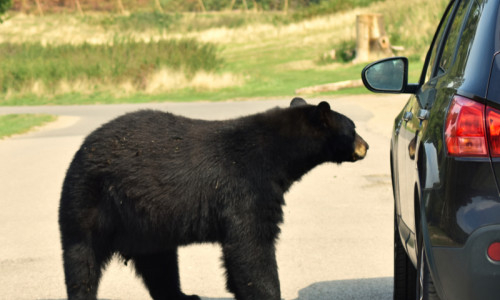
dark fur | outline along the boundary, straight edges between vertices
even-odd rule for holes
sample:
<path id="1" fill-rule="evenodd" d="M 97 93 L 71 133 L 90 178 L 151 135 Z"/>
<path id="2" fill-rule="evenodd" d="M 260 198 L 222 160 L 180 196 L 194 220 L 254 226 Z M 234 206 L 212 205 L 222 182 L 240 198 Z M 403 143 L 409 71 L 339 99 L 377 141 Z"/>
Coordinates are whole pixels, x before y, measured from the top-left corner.
<path id="1" fill-rule="evenodd" d="M 67 291 L 69 299 L 95 299 L 102 270 L 113 254 L 118 253 L 127 260 L 131 260 L 154 299 L 200 299 L 196 296 L 185 296 L 180 289 L 177 260 L 177 247 L 193 243 L 217 242 L 222 245 L 224 262 L 227 272 L 227 286 L 237 299 L 276 300 L 281 299 L 274 245 L 280 231 L 278 226 L 282 221 L 283 195 L 296 180 L 317 165 L 326 162 L 354 161 L 353 153 L 356 135 L 353 122 L 346 117 L 331 110 L 326 101 L 317 106 L 307 105 L 303 99 L 294 99 L 290 108 L 276 109 L 242 118 L 224 121 L 207 121 L 190 119 L 156 111 L 141 111 L 122 116 L 104 125 L 89 135 L 74 157 L 65 178 L 60 205 L 59 217 Z"/>

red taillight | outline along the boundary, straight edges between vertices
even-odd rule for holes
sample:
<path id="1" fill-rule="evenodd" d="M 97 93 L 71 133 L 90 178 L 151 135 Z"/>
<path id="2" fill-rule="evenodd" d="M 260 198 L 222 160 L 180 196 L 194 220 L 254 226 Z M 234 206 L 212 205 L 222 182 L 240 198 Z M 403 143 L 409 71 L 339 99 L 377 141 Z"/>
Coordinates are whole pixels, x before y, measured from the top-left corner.
<path id="1" fill-rule="evenodd" d="M 459 96 L 455 96 L 450 107 L 446 121 L 445 128 L 445 138 L 449 156 L 480 156 L 484 157 L 488 156 L 488 152 L 484 117 L 485 109 L 484 105 L 467 98 Z"/>
<path id="2" fill-rule="evenodd" d="M 451 104 L 447 117 L 445 127 L 445 136 L 448 154 L 452 156 L 471 157 L 487 157 L 490 153 L 492 157 L 500 157 L 500 110 L 484 105 L 473 100 L 460 96 L 455 96 Z"/>
<path id="3" fill-rule="evenodd" d="M 500 157 L 500 111 L 490 107 L 488 107 L 486 111 L 487 119 L 486 125 L 488 128 L 489 137 L 490 151 L 492 157 Z"/>
<path id="4" fill-rule="evenodd" d="M 500 242 L 494 242 L 488 247 L 487 252 L 488 255 L 491 260 L 498 262 L 500 261 Z"/>

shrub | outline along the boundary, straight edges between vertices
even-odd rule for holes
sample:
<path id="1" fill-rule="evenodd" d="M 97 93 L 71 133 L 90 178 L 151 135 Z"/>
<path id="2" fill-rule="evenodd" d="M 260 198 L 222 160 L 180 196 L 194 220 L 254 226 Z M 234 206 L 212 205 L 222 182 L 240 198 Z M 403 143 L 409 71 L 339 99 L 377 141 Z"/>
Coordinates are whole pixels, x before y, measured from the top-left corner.
<path id="1" fill-rule="evenodd" d="M 116 83 L 127 81 L 133 82 L 138 88 L 144 87 L 144 82 L 152 72 L 167 67 L 171 69 L 183 71 L 188 77 L 193 76 L 198 71 L 214 71 L 220 67 L 222 61 L 217 55 L 217 49 L 213 44 L 205 43 L 200 43 L 194 40 L 162 40 L 157 42 L 115 41 L 111 43 L 102 45 L 94 45 L 86 43 L 79 45 L 50 45 L 44 46 L 39 43 L 11 44 L 0 44 L 0 91 L 5 92 L 9 90 L 18 91 L 37 82 L 42 82 L 46 88 L 54 88 L 61 80 L 72 81 L 83 79 L 87 81 L 94 81 L 97 85 L 103 82 Z"/>
<path id="2" fill-rule="evenodd" d="M 356 53 L 356 40 L 344 40 L 333 46 L 332 48 L 335 54 L 333 55 L 329 53 L 325 53 L 318 58 L 317 63 L 319 65 L 324 65 L 329 64 L 335 62 L 340 62 L 344 63 L 352 61 L 355 57 Z"/>
<path id="3" fill-rule="evenodd" d="M 12 4 L 12 0 L 0 0 L 0 23 L 2 23 L 2 20 L 1 15 L 2 15 L 10 8 Z"/>
<path id="4" fill-rule="evenodd" d="M 85 22 L 92 25 L 99 25 L 106 29 L 111 29 L 113 26 L 120 30 L 136 30 L 141 31 L 149 29 L 157 29 L 161 32 L 170 28 L 180 19 L 182 18 L 182 14 L 173 14 L 161 13 L 157 11 L 147 12 L 149 11 L 136 11 L 128 15 L 116 15 L 110 14 L 103 17 L 89 16 L 83 16 Z"/>

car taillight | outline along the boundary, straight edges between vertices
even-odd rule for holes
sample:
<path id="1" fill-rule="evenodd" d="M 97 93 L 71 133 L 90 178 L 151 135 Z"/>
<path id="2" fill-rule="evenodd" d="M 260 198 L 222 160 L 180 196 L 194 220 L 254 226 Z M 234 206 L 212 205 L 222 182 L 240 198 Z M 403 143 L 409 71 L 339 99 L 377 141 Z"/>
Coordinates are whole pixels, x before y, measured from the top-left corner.
<path id="1" fill-rule="evenodd" d="M 488 156 L 488 152 L 485 125 L 485 106 L 482 104 L 461 96 L 455 96 L 449 109 L 445 125 L 445 138 L 449 156 L 479 156 L 484 157 Z"/>
<path id="2" fill-rule="evenodd" d="M 445 136 L 448 154 L 452 156 L 468 157 L 487 157 L 490 153 L 492 157 L 500 157 L 500 110 L 484 105 L 468 98 L 456 95 L 454 98 L 449 109 L 445 125 Z"/>
<path id="3" fill-rule="evenodd" d="M 492 157 L 500 157 L 500 111 L 491 107 L 487 107 L 486 114 L 487 118 L 486 123 L 488 130 L 489 138 L 490 152 Z"/>

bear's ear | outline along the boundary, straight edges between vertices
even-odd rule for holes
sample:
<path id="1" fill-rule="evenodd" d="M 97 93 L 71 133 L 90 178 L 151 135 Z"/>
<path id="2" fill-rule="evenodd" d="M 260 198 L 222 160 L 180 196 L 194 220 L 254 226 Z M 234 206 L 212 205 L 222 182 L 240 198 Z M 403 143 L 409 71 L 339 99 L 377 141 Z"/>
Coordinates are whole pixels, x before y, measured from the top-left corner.
<path id="1" fill-rule="evenodd" d="M 323 101 L 318 104 L 318 105 L 316 109 L 318 119 L 324 127 L 328 127 L 328 126 L 331 122 L 331 108 L 328 102 Z"/>
<path id="2" fill-rule="evenodd" d="M 294 97 L 296 98 L 293 98 L 290 104 L 290 107 L 302 106 L 307 104 L 305 100 L 304 99 L 299 97 Z"/>
<path id="3" fill-rule="evenodd" d="M 317 107 L 320 112 L 325 112 L 325 113 L 330 111 L 331 109 L 330 105 L 328 105 L 330 104 L 324 101 L 323 101 L 319 103 Z"/>

